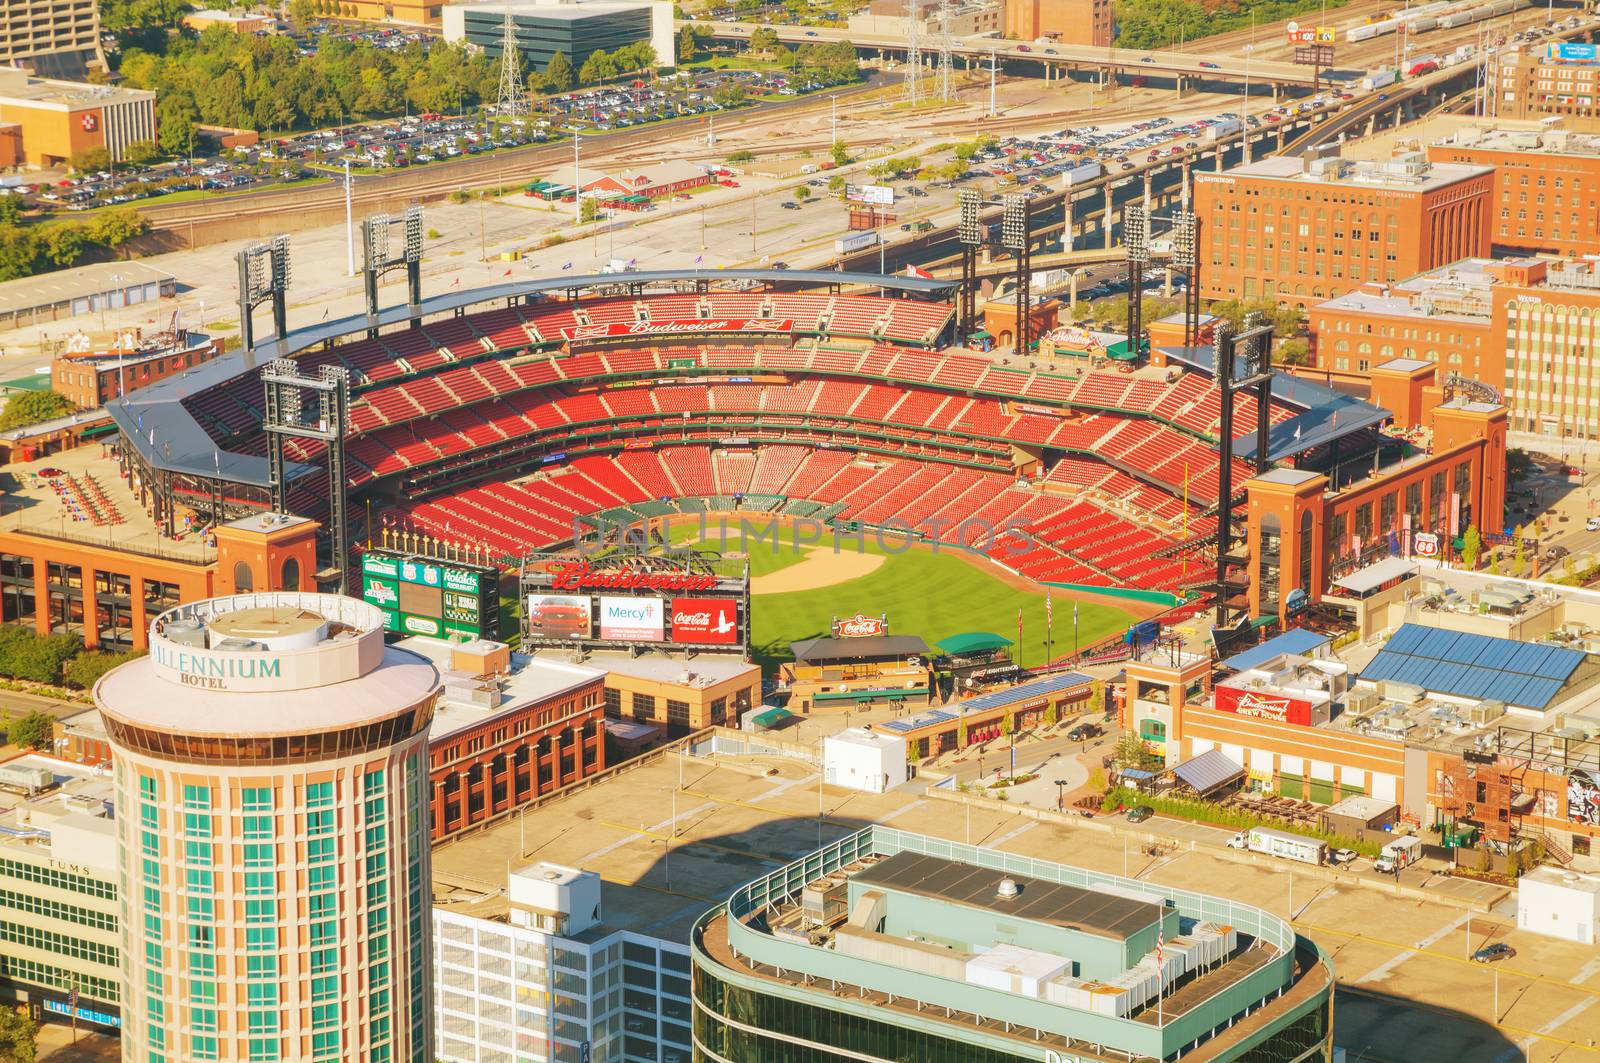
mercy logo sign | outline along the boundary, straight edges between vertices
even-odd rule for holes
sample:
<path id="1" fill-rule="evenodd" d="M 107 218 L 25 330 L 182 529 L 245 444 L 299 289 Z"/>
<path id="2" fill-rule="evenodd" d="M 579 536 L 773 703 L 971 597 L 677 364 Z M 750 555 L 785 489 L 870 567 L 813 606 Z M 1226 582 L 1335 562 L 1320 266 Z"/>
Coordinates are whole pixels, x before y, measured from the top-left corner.
<path id="1" fill-rule="evenodd" d="M 664 599 L 653 597 L 600 597 L 600 638 L 607 640 L 661 642 L 664 637 Z"/>

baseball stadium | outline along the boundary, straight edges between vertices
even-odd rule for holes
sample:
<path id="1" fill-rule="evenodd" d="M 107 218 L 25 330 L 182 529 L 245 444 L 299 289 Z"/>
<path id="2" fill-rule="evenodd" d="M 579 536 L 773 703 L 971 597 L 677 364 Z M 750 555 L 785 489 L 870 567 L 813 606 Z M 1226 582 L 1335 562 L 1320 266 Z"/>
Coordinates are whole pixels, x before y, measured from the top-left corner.
<path id="1" fill-rule="evenodd" d="M 523 562 L 634 525 L 659 549 L 719 550 L 744 557 L 752 584 L 747 648 L 767 664 L 844 613 L 866 611 L 931 641 L 975 631 L 1015 635 L 1014 657 L 1031 667 L 1069 664 L 1114 645 L 1133 624 L 1158 616 L 1170 624 L 1217 606 L 1219 621 L 1259 621 L 1316 600 L 1331 578 L 1394 550 L 1371 526 L 1374 491 L 1394 488 L 1390 470 L 1429 486 L 1406 490 L 1408 526 L 1454 533 L 1503 491 L 1503 434 L 1497 466 L 1483 403 L 1445 396 L 1461 423 L 1424 441 L 1389 410 L 1256 365 L 1255 387 L 1215 379 L 1216 348 L 1200 344 L 1141 351 L 1135 359 L 1060 359 L 1039 351 L 985 350 L 959 322 L 963 283 L 935 278 L 778 269 L 635 272 L 514 282 L 420 297 L 420 237 L 404 259 L 368 260 L 368 313 L 289 331 L 287 241 L 247 249 L 240 257 L 244 347 L 108 404 L 117 431 L 90 486 L 114 483 L 154 527 L 152 555 L 253 514 L 291 514 L 318 528 L 312 568 L 319 586 L 355 588 L 365 554 L 377 547 L 499 571 L 506 587 Z M 85 641 L 93 645 L 104 620 L 93 604 L 27 608 L 32 587 L 8 590 L 7 619 L 56 629 L 56 612 L 78 607 Z M 385 267 L 408 270 L 408 301 L 380 308 L 377 283 Z M 269 301 L 276 332 L 256 338 L 251 316 Z M 140 646 L 140 602 L 132 602 L 124 643 Z M 500 608 L 501 632 L 515 631 L 515 609 Z M 1448 464 L 1450 503 L 1437 494 Z M 30 565 L 51 564 L 31 543 Z"/>

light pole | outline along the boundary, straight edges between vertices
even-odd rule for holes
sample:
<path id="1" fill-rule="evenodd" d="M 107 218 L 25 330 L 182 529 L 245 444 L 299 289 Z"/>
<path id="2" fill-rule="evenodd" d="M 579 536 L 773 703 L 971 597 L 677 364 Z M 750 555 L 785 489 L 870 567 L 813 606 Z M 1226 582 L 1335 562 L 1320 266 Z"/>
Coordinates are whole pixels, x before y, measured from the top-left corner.
<path id="1" fill-rule="evenodd" d="M 352 179 L 349 158 L 344 158 L 344 182 L 346 217 L 347 257 L 347 276 L 354 276 L 356 271 L 355 260 L 353 226 Z"/>
<path id="2" fill-rule="evenodd" d="M 574 153 L 574 196 L 575 222 L 582 223 L 581 211 L 580 138 L 580 133 L 575 132 L 572 134 Z"/>
<path id="3" fill-rule="evenodd" d="M 1066 780 L 1062 779 L 1053 780 L 1058 787 L 1058 812 L 1064 810 L 1064 787 L 1066 784 Z"/>

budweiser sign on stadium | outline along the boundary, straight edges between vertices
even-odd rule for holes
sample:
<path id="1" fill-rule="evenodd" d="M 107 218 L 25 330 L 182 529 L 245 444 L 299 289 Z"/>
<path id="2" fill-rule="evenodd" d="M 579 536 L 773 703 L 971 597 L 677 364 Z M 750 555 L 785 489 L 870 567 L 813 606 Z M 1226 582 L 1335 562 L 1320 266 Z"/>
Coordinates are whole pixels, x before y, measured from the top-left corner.
<path id="1" fill-rule="evenodd" d="M 761 318 L 740 319 L 702 319 L 655 321 L 615 322 L 568 327 L 560 330 L 563 338 L 569 341 L 682 334 L 729 333 L 787 333 L 793 330 L 793 319 Z"/>
<path id="2" fill-rule="evenodd" d="M 851 617 L 834 619 L 832 627 L 834 637 L 842 638 L 873 637 L 887 634 L 888 626 L 885 616 L 873 617 L 858 613 Z"/>
<path id="3" fill-rule="evenodd" d="M 1214 708 L 1241 716 L 1306 726 L 1312 723 L 1313 704 L 1309 701 L 1271 692 L 1219 685 L 1215 689 Z"/>
<path id="4" fill-rule="evenodd" d="M 717 585 L 717 576 L 686 571 L 636 569 L 631 567 L 597 568 L 584 561 L 550 561 L 543 566 L 551 578 L 549 584 L 552 589 L 566 592 L 630 590 L 643 592 L 698 591 L 710 590 Z"/>

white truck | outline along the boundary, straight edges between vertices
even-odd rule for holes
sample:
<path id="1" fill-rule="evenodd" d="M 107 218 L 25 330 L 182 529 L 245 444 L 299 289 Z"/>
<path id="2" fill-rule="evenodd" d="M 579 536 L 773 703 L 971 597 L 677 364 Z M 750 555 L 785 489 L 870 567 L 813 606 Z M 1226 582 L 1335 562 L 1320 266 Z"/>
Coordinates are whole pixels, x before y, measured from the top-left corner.
<path id="1" fill-rule="evenodd" d="M 1214 142 L 1238 132 L 1244 127 L 1241 120 L 1232 118 L 1218 120 L 1205 127 L 1202 137 L 1206 142 Z"/>
<path id="2" fill-rule="evenodd" d="M 1383 847 L 1374 863 L 1374 870 L 1383 873 L 1394 873 L 1416 862 L 1422 856 L 1422 844 L 1419 838 L 1412 836 L 1404 836 L 1392 840 Z"/>
<path id="3" fill-rule="evenodd" d="M 1327 862 L 1328 844 L 1322 840 L 1284 831 L 1261 827 L 1254 827 L 1240 832 L 1228 841 L 1229 846 L 1238 849 L 1251 851 L 1304 863 L 1320 865 Z"/>
<path id="4" fill-rule="evenodd" d="M 1102 172 L 1102 165 L 1096 161 L 1085 161 L 1070 167 L 1061 174 L 1061 181 L 1063 189 L 1068 189 L 1077 184 L 1094 179 L 1100 176 Z"/>
<path id="5" fill-rule="evenodd" d="M 848 233 L 834 241 L 834 249 L 837 254 L 844 254 L 876 246 L 879 241 L 878 231 L 874 230 L 862 230 Z"/>
<path id="6" fill-rule="evenodd" d="M 1396 80 L 1396 73 L 1394 69 L 1373 70 L 1363 77 L 1359 83 L 1362 90 L 1371 91 L 1393 84 Z"/>

